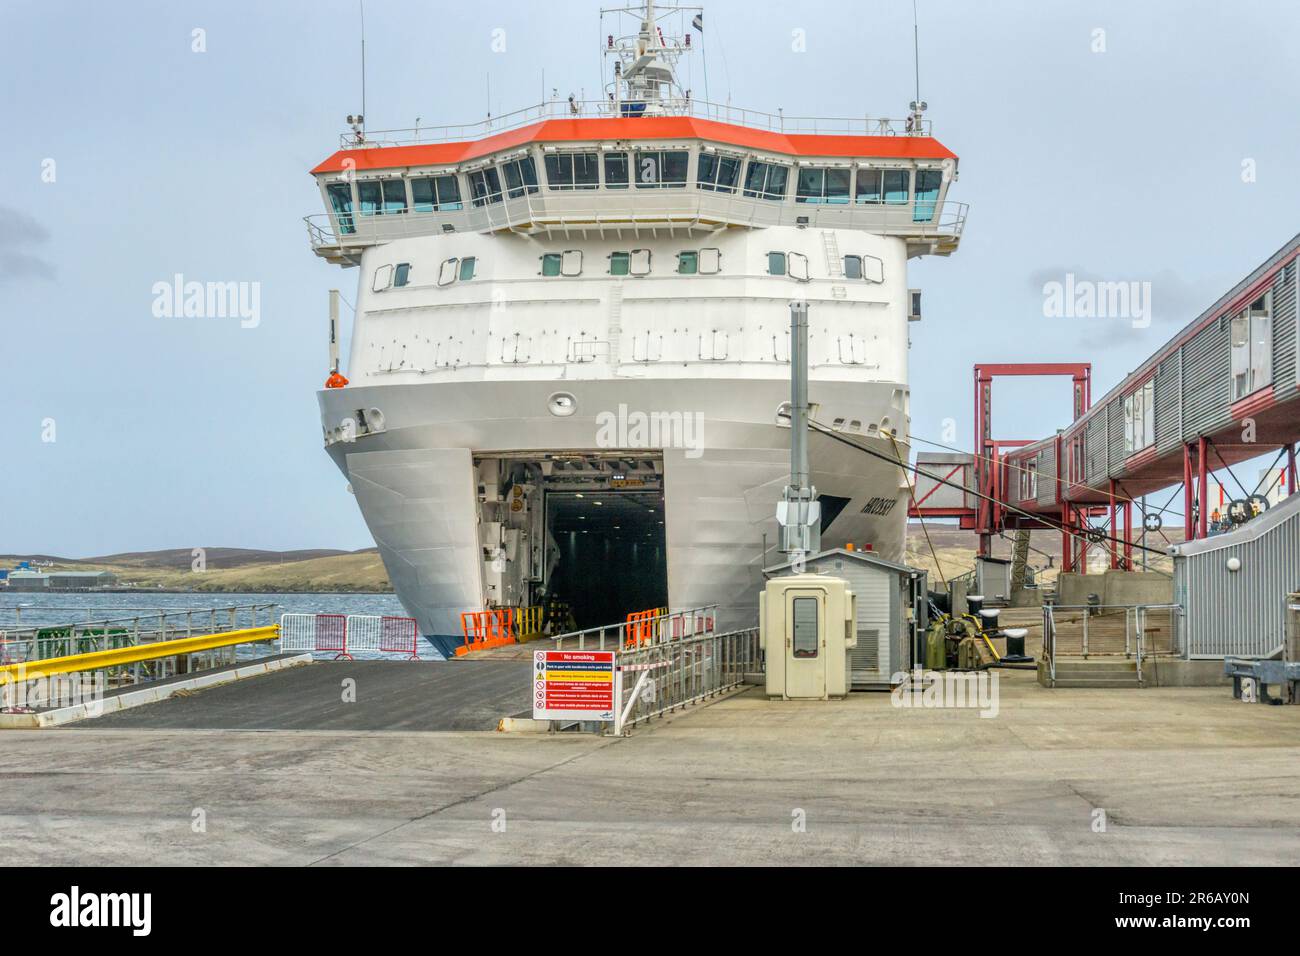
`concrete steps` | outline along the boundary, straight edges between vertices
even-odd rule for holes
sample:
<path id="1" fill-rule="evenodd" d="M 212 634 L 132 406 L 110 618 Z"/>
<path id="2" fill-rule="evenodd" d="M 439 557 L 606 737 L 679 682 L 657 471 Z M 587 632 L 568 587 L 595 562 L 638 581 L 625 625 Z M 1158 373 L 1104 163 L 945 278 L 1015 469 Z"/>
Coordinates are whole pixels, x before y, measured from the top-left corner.
<path id="1" fill-rule="evenodd" d="M 1045 664 L 1041 664 L 1038 671 L 1038 682 L 1045 687 L 1070 688 L 1108 688 L 1117 689 L 1138 688 L 1142 686 L 1138 679 L 1136 664 L 1134 660 L 1121 657 L 1098 657 L 1080 658 L 1058 658 L 1055 667 L 1056 678 L 1054 684 L 1050 678 Z"/>

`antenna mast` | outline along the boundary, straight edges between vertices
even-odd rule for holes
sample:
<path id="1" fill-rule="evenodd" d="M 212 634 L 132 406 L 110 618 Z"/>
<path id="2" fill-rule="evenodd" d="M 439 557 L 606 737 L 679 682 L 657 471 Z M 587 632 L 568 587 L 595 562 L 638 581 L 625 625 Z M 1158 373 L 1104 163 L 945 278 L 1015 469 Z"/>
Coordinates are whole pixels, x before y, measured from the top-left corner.
<path id="1" fill-rule="evenodd" d="M 907 132 L 912 135 L 924 135 L 923 122 L 923 116 L 928 104 L 920 99 L 919 70 L 919 24 L 917 12 L 917 0 L 913 0 L 914 26 L 914 61 L 915 83 L 915 98 L 910 105 L 910 115 L 907 122 Z"/>

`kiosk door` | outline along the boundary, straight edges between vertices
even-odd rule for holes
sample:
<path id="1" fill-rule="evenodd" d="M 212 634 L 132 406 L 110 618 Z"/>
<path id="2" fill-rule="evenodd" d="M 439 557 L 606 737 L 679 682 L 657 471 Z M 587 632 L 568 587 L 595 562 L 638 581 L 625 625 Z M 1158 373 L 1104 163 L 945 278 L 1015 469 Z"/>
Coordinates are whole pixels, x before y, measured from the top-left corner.
<path id="1" fill-rule="evenodd" d="M 826 644 L 825 640 L 826 592 L 819 588 L 799 588 L 786 591 L 785 668 L 785 696 L 792 699 L 821 699 L 826 697 Z"/>

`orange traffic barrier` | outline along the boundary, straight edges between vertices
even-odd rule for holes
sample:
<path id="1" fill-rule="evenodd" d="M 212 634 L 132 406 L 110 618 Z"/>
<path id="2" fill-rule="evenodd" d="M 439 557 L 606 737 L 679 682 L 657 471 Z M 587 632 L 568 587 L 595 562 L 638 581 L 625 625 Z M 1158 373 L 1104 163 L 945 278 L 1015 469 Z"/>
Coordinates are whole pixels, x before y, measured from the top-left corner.
<path id="1" fill-rule="evenodd" d="M 658 620 L 667 614 L 667 608 L 660 607 L 648 610 L 628 613 L 626 620 L 626 632 L 625 645 L 630 648 L 652 643 L 657 629 Z"/>
<path id="2" fill-rule="evenodd" d="M 454 651 L 458 657 L 472 652 L 515 642 L 514 629 L 514 608 L 496 608 L 477 612 L 466 612 L 461 615 L 462 627 L 466 643 Z"/>

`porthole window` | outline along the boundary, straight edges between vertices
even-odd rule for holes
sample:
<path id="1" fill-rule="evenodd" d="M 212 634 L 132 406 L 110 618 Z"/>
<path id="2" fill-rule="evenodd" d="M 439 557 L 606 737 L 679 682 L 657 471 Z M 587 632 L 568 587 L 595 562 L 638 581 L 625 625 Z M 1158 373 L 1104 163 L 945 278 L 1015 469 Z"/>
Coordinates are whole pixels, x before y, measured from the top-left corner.
<path id="1" fill-rule="evenodd" d="M 561 255 L 561 275 L 568 277 L 575 277 L 581 274 L 582 268 L 582 254 L 581 250 L 566 250 Z"/>
<path id="2" fill-rule="evenodd" d="M 609 271 L 610 275 L 619 276 L 625 276 L 629 274 L 630 256 L 629 252 L 612 252 L 609 257 Z"/>
<path id="3" fill-rule="evenodd" d="M 461 281 L 467 281 L 471 280 L 475 277 L 476 257 L 465 257 L 460 260 L 458 276 Z"/>
<path id="4" fill-rule="evenodd" d="M 716 274 L 720 272 L 720 250 L 716 248 L 707 248 L 699 250 L 699 259 L 698 263 L 699 273 L 708 275 L 712 274 Z"/>
<path id="5" fill-rule="evenodd" d="M 630 253 L 629 270 L 631 275 L 638 276 L 649 275 L 651 266 L 651 251 L 648 249 L 635 249 Z"/>
<path id="6" fill-rule="evenodd" d="M 810 277 L 808 266 L 808 260 L 806 256 L 799 253 L 792 252 L 788 254 L 789 271 L 789 275 L 794 278 L 800 281 L 808 281 Z"/>
<path id="7" fill-rule="evenodd" d="M 439 269 L 438 286 L 445 286 L 449 285 L 455 281 L 457 274 L 459 261 L 456 257 L 443 261 Z"/>
<path id="8" fill-rule="evenodd" d="M 561 275 L 562 261 L 562 255 L 559 253 L 548 253 L 540 256 L 541 266 L 540 274 L 545 277 L 555 277 Z"/>
<path id="9" fill-rule="evenodd" d="M 845 255 L 843 261 L 843 271 L 846 279 L 858 279 L 876 283 L 883 283 L 883 261 L 873 256 L 853 255 Z"/>
<path id="10" fill-rule="evenodd" d="M 768 275 L 783 276 L 787 274 L 787 267 L 786 254 L 783 252 L 768 252 Z"/>
<path id="11" fill-rule="evenodd" d="M 697 251 L 691 250 L 685 250 L 678 253 L 677 272 L 684 275 L 693 275 L 698 273 L 699 269 L 699 255 Z"/>
<path id="12" fill-rule="evenodd" d="M 376 292 L 386 290 L 390 286 L 392 279 L 393 268 L 391 264 L 385 264 L 376 268 L 373 279 L 372 286 L 372 290 Z"/>
<path id="13" fill-rule="evenodd" d="M 403 287 L 408 284 L 411 267 L 409 263 L 400 263 L 395 266 L 393 281 L 393 287 Z"/>

